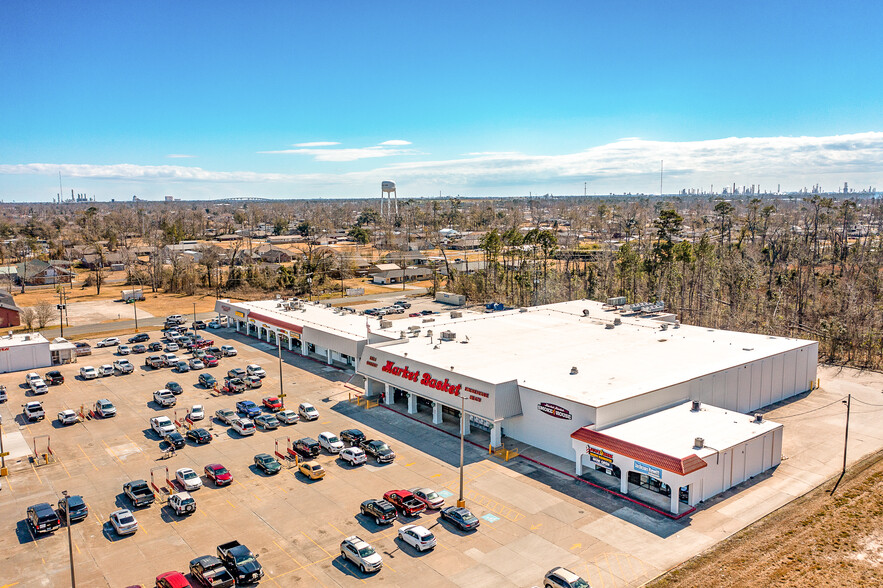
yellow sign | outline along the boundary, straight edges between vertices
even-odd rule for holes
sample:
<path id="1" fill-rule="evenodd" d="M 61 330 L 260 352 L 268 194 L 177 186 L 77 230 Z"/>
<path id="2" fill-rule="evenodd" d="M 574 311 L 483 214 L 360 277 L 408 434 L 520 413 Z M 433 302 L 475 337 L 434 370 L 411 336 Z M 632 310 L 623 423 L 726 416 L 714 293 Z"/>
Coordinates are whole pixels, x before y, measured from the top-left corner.
<path id="1" fill-rule="evenodd" d="M 0 457 L 5 457 L 9 455 L 10 453 L 7 451 L 0 453 Z"/>
<path id="2" fill-rule="evenodd" d="M 244 318 L 245 314 L 239 311 L 235 311 L 235 315 L 239 317 Z"/>
<path id="3" fill-rule="evenodd" d="M 295 340 L 300 340 L 301 338 L 301 334 L 296 332 L 292 332 L 291 335 L 291 337 Z"/>

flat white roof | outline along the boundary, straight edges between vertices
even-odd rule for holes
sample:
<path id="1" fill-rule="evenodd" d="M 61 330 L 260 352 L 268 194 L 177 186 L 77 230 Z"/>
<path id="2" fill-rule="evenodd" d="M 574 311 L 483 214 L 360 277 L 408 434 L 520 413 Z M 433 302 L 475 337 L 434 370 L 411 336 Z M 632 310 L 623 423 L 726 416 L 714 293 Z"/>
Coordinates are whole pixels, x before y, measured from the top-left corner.
<path id="1" fill-rule="evenodd" d="M 17 334 L 7 335 L 0 337 L 0 348 L 5 347 L 10 347 L 48 343 L 48 340 L 39 333 L 30 333 L 26 334 Z"/>
<path id="2" fill-rule="evenodd" d="M 261 301 L 239 302 L 218 301 L 216 309 L 223 303 L 233 308 L 246 309 L 291 326 L 306 326 L 337 335 L 347 339 L 358 341 L 366 340 L 368 336 L 367 325 L 370 320 L 372 330 L 379 330 L 379 321 L 371 317 L 324 306 L 324 304 L 317 304 L 309 302 L 304 302 L 302 308 L 290 309 L 278 306 L 282 300 L 265 300 Z"/>
<path id="3" fill-rule="evenodd" d="M 491 383 L 515 380 L 522 386 L 591 406 L 602 406 L 749 362 L 814 344 L 810 341 L 681 325 L 619 313 L 593 301 L 572 301 L 550 305 L 490 313 L 465 312 L 462 318 L 450 318 L 450 314 L 435 315 L 433 323 L 423 323 L 420 318 L 395 320 L 392 327 L 379 333 L 398 340 L 400 332 L 415 324 L 421 327 L 420 336 L 407 339 L 407 344 L 384 347 L 384 351 L 445 369 Z M 453 331 L 456 341 L 440 341 L 441 331 Z M 623 323 L 608 329 L 616 317 Z M 432 339 L 426 336 L 428 329 L 433 332 Z M 579 373 L 570 375 L 574 366 Z"/>
<path id="4" fill-rule="evenodd" d="M 603 434 L 636 445 L 651 449 L 670 456 L 682 459 L 694 454 L 701 458 L 705 458 L 778 428 L 781 424 L 767 420 L 757 423 L 752 416 L 703 404 L 698 411 L 691 411 L 691 402 L 676 406 L 599 431 Z M 703 438 L 705 447 L 699 449 L 694 447 L 697 436 Z"/>

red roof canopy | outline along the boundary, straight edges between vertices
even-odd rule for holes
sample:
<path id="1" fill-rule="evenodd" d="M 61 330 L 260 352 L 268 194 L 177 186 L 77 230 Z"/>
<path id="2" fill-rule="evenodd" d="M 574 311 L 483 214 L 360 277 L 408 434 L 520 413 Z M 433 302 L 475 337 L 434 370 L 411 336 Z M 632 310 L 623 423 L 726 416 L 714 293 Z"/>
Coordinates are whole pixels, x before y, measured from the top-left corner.
<path id="1" fill-rule="evenodd" d="M 571 434 L 571 438 L 606 449 L 614 453 L 625 456 L 679 475 L 685 475 L 708 466 L 707 463 L 695 454 L 682 458 L 678 458 L 647 448 L 583 427 Z"/>
<path id="2" fill-rule="evenodd" d="M 258 313 L 252 311 L 248 313 L 248 318 L 263 322 L 263 323 L 273 325 L 280 328 L 290 330 L 302 334 L 303 330 L 303 326 L 296 325 Z"/>

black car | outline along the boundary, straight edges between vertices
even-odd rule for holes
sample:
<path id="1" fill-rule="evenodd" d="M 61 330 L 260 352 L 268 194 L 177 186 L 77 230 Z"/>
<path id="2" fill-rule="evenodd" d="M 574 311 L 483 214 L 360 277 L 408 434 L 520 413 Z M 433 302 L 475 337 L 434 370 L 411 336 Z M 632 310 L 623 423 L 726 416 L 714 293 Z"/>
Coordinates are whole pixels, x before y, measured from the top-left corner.
<path id="1" fill-rule="evenodd" d="M 293 445 L 294 450 L 303 455 L 309 457 L 315 457 L 319 455 L 321 447 L 318 442 L 314 439 L 307 437 L 295 441 Z"/>
<path id="2" fill-rule="evenodd" d="M 375 459 L 375 461 L 382 463 L 391 463 L 395 458 L 395 454 L 384 441 L 377 440 L 362 440 L 359 446 L 369 455 Z"/>
<path id="3" fill-rule="evenodd" d="M 383 499 L 377 500 L 373 499 L 369 499 L 360 504 L 360 511 L 362 515 L 374 518 L 377 525 L 390 524 L 394 522 L 397 518 L 397 510 L 391 503 Z"/>
<path id="4" fill-rule="evenodd" d="M 163 347 L 161 343 L 159 342 L 153 342 L 147 345 L 147 347 L 149 351 L 153 352 L 162 351 Z"/>
<path id="5" fill-rule="evenodd" d="M 272 456 L 262 452 L 254 457 L 254 464 L 266 473 L 270 475 L 279 473 L 281 469 L 281 463 Z"/>
<path id="6" fill-rule="evenodd" d="M 460 529 L 465 531 L 477 528 L 480 524 L 479 519 L 467 509 L 461 507 L 451 506 L 440 510 L 441 518 L 446 519 L 457 525 Z"/>
<path id="7" fill-rule="evenodd" d="M 206 430 L 202 428 L 188 430 L 186 434 L 187 438 L 193 441 L 198 444 L 206 444 L 211 442 L 212 438 L 211 434 Z"/>
<path id="8" fill-rule="evenodd" d="M 192 323 L 192 329 L 195 331 L 199 329 L 205 329 L 206 327 L 206 323 L 201 320 L 197 320 Z"/>
<path id="9" fill-rule="evenodd" d="M 166 382 L 165 388 L 172 392 L 174 395 L 179 395 L 183 393 L 183 389 L 181 385 L 174 381 Z"/>
<path id="10" fill-rule="evenodd" d="M 64 383 L 64 378 L 60 371 L 53 370 L 45 373 L 44 381 L 49 385 L 59 385 Z"/>
<path id="11" fill-rule="evenodd" d="M 58 508 L 61 518 L 66 519 L 67 516 L 65 512 L 66 505 L 69 504 L 70 508 L 69 518 L 71 523 L 85 519 L 88 515 L 88 508 L 82 497 L 78 495 L 68 496 L 67 502 L 63 499 L 58 502 Z"/>
<path id="12" fill-rule="evenodd" d="M 147 347 L 145 345 L 141 344 L 136 344 L 131 348 L 131 352 L 135 354 L 139 354 L 148 352 L 147 351 Z"/>
<path id="13" fill-rule="evenodd" d="M 27 508 L 27 520 L 34 534 L 51 533 L 60 528 L 61 522 L 57 513 L 48 503 L 40 503 Z"/>
<path id="14" fill-rule="evenodd" d="M 235 581 L 233 577 L 220 560 L 216 557 L 208 555 L 191 560 L 189 564 L 190 574 L 203 584 L 215 588 L 229 588 L 235 586 Z"/>
<path id="15" fill-rule="evenodd" d="M 179 433 L 175 431 L 164 436 L 164 441 L 176 449 L 182 449 L 185 445 L 185 440 L 183 436 Z"/>
<path id="16" fill-rule="evenodd" d="M 201 385 L 207 389 L 213 388 L 217 384 L 217 380 L 211 374 L 203 373 L 199 375 L 198 381 Z"/>
<path id="17" fill-rule="evenodd" d="M 139 333 L 127 339 L 129 343 L 140 343 L 148 341 L 150 338 L 149 334 L 145 333 Z"/>
<path id="18" fill-rule="evenodd" d="M 339 438 L 343 442 L 351 446 L 359 446 L 360 443 L 366 439 L 364 433 L 357 429 L 348 429 L 340 432 Z"/>

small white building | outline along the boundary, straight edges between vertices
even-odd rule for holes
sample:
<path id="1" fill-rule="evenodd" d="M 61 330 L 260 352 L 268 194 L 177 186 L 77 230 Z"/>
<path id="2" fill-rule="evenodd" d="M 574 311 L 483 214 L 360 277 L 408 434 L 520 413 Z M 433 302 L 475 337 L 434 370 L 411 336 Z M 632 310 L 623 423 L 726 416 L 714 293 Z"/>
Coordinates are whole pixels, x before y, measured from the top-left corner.
<path id="1" fill-rule="evenodd" d="M 50 350 L 50 342 L 39 333 L 31 333 L 27 334 L 13 334 L 0 337 L 0 373 L 19 371 L 28 371 L 53 365 Z"/>

